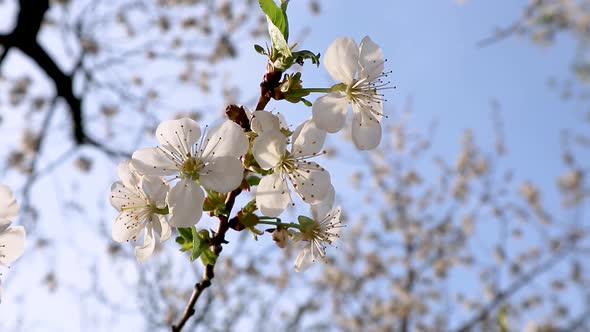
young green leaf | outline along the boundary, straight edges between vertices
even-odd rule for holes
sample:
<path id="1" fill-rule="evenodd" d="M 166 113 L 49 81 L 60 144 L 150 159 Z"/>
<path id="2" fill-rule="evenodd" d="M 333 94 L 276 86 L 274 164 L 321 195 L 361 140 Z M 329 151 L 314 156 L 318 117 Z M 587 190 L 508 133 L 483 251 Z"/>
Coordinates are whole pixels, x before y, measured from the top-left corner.
<path id="1" fill-rule="evenodd" d="M 213 265 L 216 263 L 217 255 L 209 248 L 205 248 L 200 256 L 202 261 L 204 265 Z"/>
<path id="2" fill-rule="evenodd" d="M 275 25 L 267 18 L 268 22 L 268 28 L 273 50 L 275 50 L 284 57 L 291 57 L 291 50 L 287 43 L 287 40 L 277 26 Z M 278 58 L 276 54 L 273 54 L 273 60 Z"/>
<path id="3" fill-rule="evenodd" d="M 285 44 L 288 39 L 288 26 L 287 17 L 285 13 L 282 9 L 277 6 L 274 0 L 259 0 L 259 4 L 262 10 L 266 15 L 268 19 L 280 32 L 284 38 Z M 270 29 L 270 23 L 269 25 L 269 31 Z"/>
<path id="4" fill-rule="evenodd" d="M 182 238 L 186 239 L 189 242 L 191 242 L 193 238 L 192 237 L 192 228 L 195 228 L 193 227 L 191 228 L 178 228 L 178 231 Z"/>
<path id="5" fill-rule="evenodd" d="M 303 65 L 303 60 L 308 59 L 312 60 L 312 64 L 316 64 L 319 68 L 320 63 L 319 58 L 320 60 L 320 54 L 318 53 L 317 55 L 312 52 L 308 50 L 303 50 L 301 51 L 293 52 L 293 57 L 298 64 Z"/>
<path id="6" fill-rule="evenodd" d="M 262 46 L 255 44 L 254 47 L 257 53 L 259 53 L 263 55 L 267 55 L 266 51 Z"/>
<path id="7" fill-rule="evenodd" d="M 192 250 L 190 256 L 190 260 L 193 261 L 198 258 L 201 254 L 203 250 L 202 242 L 202 238 L 200 234 L 197 231 L 195 227 L 191 227 L 192 232 L 192 236 L 193 240 L 192 245 Z"/>

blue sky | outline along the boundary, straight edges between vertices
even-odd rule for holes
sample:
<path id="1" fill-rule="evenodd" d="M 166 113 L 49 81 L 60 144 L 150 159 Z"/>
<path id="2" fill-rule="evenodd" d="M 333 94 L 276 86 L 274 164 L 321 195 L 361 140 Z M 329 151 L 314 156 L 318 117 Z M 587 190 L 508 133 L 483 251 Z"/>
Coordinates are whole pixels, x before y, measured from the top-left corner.
<path id="1" fill-rule="evenodd" d="M 438 153 L 456 152 L 463 128 L 473 128 L 476 133 L 476 140 L 486 146 L 493 146 L 493 137 L 490 101 L 497 100 L 500 104 L 509 155 L 508 162 L 532 180 L 539 181 L 545 186 L 554 186 L 554 177 L 561 172 L 559 133 L 562 128 L 583 128 L 584 110 L 579 103 L 562 101 L 558 90 L 548 88 L 548 79 L 552 77 L 562 80 L 570 76 L 569 67 L 575 51 L 575 43 L 568 35 L 559 35 L 554 46 L 542 47 L 523 37 L 514 36 L 483 48 L 477 47 L 477 42 L 489 36 L 496 27 L 507 26 L 519 18 L 527 1 L 467 1 L 462 7 L 451 1 L 364 1 L 362 6 L 358 1 L 327 1 L 320 17 L 310 17 L 306 23 L 294 18 L 295 24 L 308 25 L 316 28 L 306 41 L 305 47 L 315 50 L 325 50 L 327 43 L 339 36 L 348 35 L 359 41 L 365 35 L 370 35 L 382 48 L 388 60 L 387 67 L 392 71 L 391 80 L 398 88 L 387 95 L 390 105 L 399 110 L 410 97 L 413 102 L 413 120 L 411 124 L 424 131 L 433 119 L 437 119 L 439 124 L 434 148 Z M 293 0 L 290 13 L 302 13 L 304 6 Z M 330 83 L 329 77 L 324 74 L 325 82 Z"/>

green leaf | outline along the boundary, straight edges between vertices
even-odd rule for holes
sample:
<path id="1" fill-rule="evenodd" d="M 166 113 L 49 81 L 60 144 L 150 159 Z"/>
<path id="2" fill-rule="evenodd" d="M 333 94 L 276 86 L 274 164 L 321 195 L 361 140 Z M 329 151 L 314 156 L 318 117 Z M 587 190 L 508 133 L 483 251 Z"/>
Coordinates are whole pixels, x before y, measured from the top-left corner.
<path id="1" fill-rule="evenodd" d="M 192 229 L 194 229 L 194 227 L 190 227 L 192 228 L 178 228 L 178 231 L 182 238 L 186 239 L 188 242 L 192 242 L 193 237 L 192 236 Z"/>
<path id="2" fill-rule="evenodd" d="M 191 242 L 186 242 L 188 243 L 184 243 L 179 250 L 182 252 L 185 252 L 190 250 L 194 247 L 193 246 Z"/>
<path id="3" fill-rule="evenodd" d="M 175 239 L 177 243 L 181 244 L 181 248 L 179 249 L 181 252 L 185 252 L 192 249 L 193 245 L 192 241 L 188 241 L 184 238 L 180 236 L 179 236 Z"/>
<path id="4" fill-rule="evenodd" d="M 203 250 L 202 245 L 202 238 L 200 234 L 197 231 L 195 227 L 191 227 L 192 232 L 192 236 L 193 240 L 192 245 L 192 251 L 190 255 L 190 260 L 193 261 L 199 257 L 200 257 Z"/>
<path id="5" fill-rule="evenodd" d="M 304 98 L 301 98 L 301 102 L 308 107 L 312 107 L 312 103 L 308 100 Z"/>
<path id="6" fill-rule="evenodd" d="M 279 29 L 273 24 L 269 20 L 268 28 L 271 41 L 274 50 L 284 57 L 289 58 L 291 57 L 291 50 L 287 43 L 287 40 Z M 279 57 L 273 54 L 273 58 L 276 59 Z M 283 60 L 286 64 L 288 61 Z"/>
<path id="7" fill-rule="evenodd" d="M 273 0 L 259 0 L 259 4 L 262 10 L 266 15 L 269 21 L 269 33 L 270 31 L 270 26 L 273 25 L 275 26 L 284 38 L 285 44 L 288 39 L 288 25 L 286 13 L 280 8 L 276 4 Z M 286 11 L 286 5 L 284 5 L 285 9 Z M 272 39 L 272 32 L 271 34 L 271 41 Z M 274 46 L 274 40 L 273 43 Z"/>
<path id="8" fill-rule="evenodd" d="M 250 176 L 246 179 L 249 186 L 256 186 L 260 184 L 261 178 L 256 176 Z"/>
<path id="9" fill-rule="evenodd" d="M 263 55 L 267 55 L 266 51 L 262 46 L 255 44 L 254 47 L 257 53 L 259 53 Z"/>
<path id="10" fill-rule="evenodd" d="M 202 252 L 201 257 L 201 259 L 204 265 L 214 265 L 216 262 L 217 256 L 211 249 L 207 248 Z"/>
<path id="11" fill-rule="evenodd" d="M 308 59 L 312 60 L 312 64 L 316 64 L 319 68 L 320 63 L 319 58 L 320 60 L 320 53 L 316 54 L 308 50 L 301 50 L 303 51 L 293 52 L 292 56 L 298 64 L 303 65 L 303 60 Z"/>

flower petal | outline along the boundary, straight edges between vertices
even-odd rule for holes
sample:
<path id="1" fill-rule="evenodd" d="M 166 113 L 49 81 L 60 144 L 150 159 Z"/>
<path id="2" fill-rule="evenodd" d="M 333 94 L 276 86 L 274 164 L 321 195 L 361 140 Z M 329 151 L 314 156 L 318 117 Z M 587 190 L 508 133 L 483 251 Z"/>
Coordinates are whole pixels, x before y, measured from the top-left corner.
<path id="1" fill-rule="evenodd" d="M 179 172 L 178 169 L 181 165 L 182 160 L 178 160 L 160 147 L 154 148 L 145 148 L 135 151 L 132 156 L 131 165 L 134 168 L 141 174 L 155 176 L 167 176 L 175 174 Z"/>
<path id="2" fill-rule="evenodd" d="M 359 67 L 359 50 L 354 40 L 348 37 L 340 37 L 335 40 L 328 48 L 324 57 L 324 65 L 329 73 L 335 80 L 346 83 L 350 83 L 352 82 Z"/>
<path id="3" fill-rule="evenodd" d="M 381 48 L 377 44 L 372 41 L 370 37 L 366 36 L 361 42 L 359 47 L 360 51 L 359 61 L 361 68 L 358 77 L 359 79 L 367 77 L 371 80 L 379 76 L 383 73 L 384 67 L 384 59 L 383 54 Z"/>
<path id="4" fill-rule="evenodd" d="M 241 127 L 232 121 L 226 120 L 219 126 L 211 130 L 207 135 L 203 144 L 200 148 L 199 155 L 202 160 L 208 161 L 216 157 L 226 156 L 239 157 L 247 152 L 249 144 L 248 138 Z"/>
<path id="5" fill-rule="evenodd" d="M 137 246 L 135 249 L 135 253 L 137 260 L 141 263 L 145 262 L 153 253 L 155 249 L 156 242 L 154 238 L 154 230 L 151 226 L 147 226 L 144 235 L 144 242 L 142 246 Z"/>
<path id="6" fill-rule="evenodd" d="M 280 121 L 278 117 L 270 112 L 266 111 L 256 111 L 252 113 L 251 126 L 252 131 L 258 134 L 258 135 L 262 134 L 266 130 L 280 130 Z"/>
<path id="7" fill-rule="evenodd" d="M 294 267 L 296 272 L 302 272 L 308 269 L 311 265 L 314 262 L 312 258 L 311 251 L 309 248 L 309 246 L 305 246 L 300 252 L 296 258 L 294 262 Z"/>
<path id="8" fill-rule="evenodd" d="M 322 200 L 312 205 L 310 210 L 314 220 L 320 220 L 330 212 L 334 203 L 335 197 L 335 192 L 334 188 L 332 184 L 330 184 L 329 188 L 326 194 Z"/>
<path id="9" fill-rule="evenodd" d="M 154 205 L 159 208 L 164 208 L 166 204 L 166 196 L 169 190 L 169 186 L 159 177 L 147 176 L 143 176 L 141 182 L 143 191 L 149 200 L 150 204 Z"/>
<path id="10" fill-rule="evenodd" d="M 262 169 L 270 169 L 278 165 L 281 159 L 286 152 L 286 146 L 287 138 L 279 131 L 272 130 L 274 131 L 266 131 L 254 140 L 252 151 L 253 156 Z"/>
<path id="11" fill-rule="evenodd" d="M 162 242 L 166 241 L 171 235 L 171 228 L 166 218 L 166 216 L 162 215 L 158 215 L 158 222 L 154 221 L 154 228 L 160 236 L 160 237 L 159 241 Z"/>
<path id="12" fill-rule="evenodd" d="M 170 213 L 169 224 L 174 227 L 190 227 L 196 224 L 200 219 L 202 215 L 203 204 L 205 199 L 205 195 L 201 186 L 189 179 L 183 179 L 176 184 L 169 192 L 167 196 L 167 201 Z"/>
<path id="13" fill-rule="evenodd" d="M 7 185 L 0 184 L 0 220 L 11 220 L 15 218 L 18 214 L 19 208 L 13 193 L 11 189 Z"/>
<path id="14" fill-rule="evenodd" d="M 6 266 L 13 262 L 17 259 L 23 254 L 24 250 L 25 235 L 25 231 L 24 227 L 20 226 L 16 226 L 10 228 L 4 232 L 0 234 L 0 265 Z"/>
<path id="15" fill-rule="evenodd" d="M 292 154 L 297 157 L 300 156 L 308 156 L 316 154 L 322 150 L 327 132 L 318 128 L 315 123 L 311 119 L 302 123 L 295 131 L 293 135 L 293 143 Z"/>
<path id="16" fill-rule="evenodd" d="M 231 191 L 239 187 L 243 178 L 244 168 L 241 162 L 238 158 L 226 156 L 228 157 L 222 157 L 216 158 L 203 169 L 203 172 L 200 176 L 200 181 L 204 188 L 222 193 L 232 192 Z"/>
<path id="17" fill-rule="evenodd" d="M 144 206 L 148 203 L 144 199 L 138 196 L 137 192 L 137 188 L 129 188 L 124 185 L 121 181 L 119 181 L 112 184 L 111 191 L 110 202 L 113 207 L 119 211 L 129 207 L 134 207 Z"/>
<path id="18" fill-rule="evenodd" d="M 352 138 L 355 145 L 359 150 L 369 150 L 378 146 L 380 142 L 382 134 L 382 129 L 379 122 L 371 113 L 364 111 L 355 111 L 353 116 L 352 133 Z"/>
<path id="19" fill-rule="evenodd" d="M 183 119 L 163 121 L 156 130 L 156 138 L 160 144 L 161 147 L 169 151 L 177 153 L 178 155 L 185 156 L 192 151 L 192 147 L 196 144 L 201 134 L 201 130 L 197 122 L 189 118 L 181 118 Z"/>
<path id="20" fill-rule="evenodd" d="M 297 193 L 306 203 L 312 204 L 320 202 L 326 195 L 330 187 L 330 176 L 328 172 L 315 163 L 311 163 L 309 167 L 310 169 L 298 171 L 289 176 Z"/>
<path id="21" fill-rule="evenodd" d="M 267 175 L 262 178 L 257 188 L 256 195 L 256 205 L 265 216 L 276 217 L 282 213 L 291 200 L 290 195 L 290 191 L 286 181 L 279 173 L 272 173 L 274 174 Z"/>
<path id="22" fill-rule="evenodd" d="M 133 188 L 138 186 L 140 181 L 140 177 L 135 173 L 133 168 L 131 167 L 130 160 L 127 160 L 120 163 L 117 168 L 117 173 L 122 182 L 126 187 Z"/>
<path id="23" fill-rule="evenodd" d="M 144 229 L 146 223 L 144 218 L 146 217 L 142 213 L 141 209 L 131 209 L 121 212 L 115 220 L 112 230 L 112 237 L 114 241 L 122 243 L 128 241 L 135 239 L 142 229 Z"/>
<path id="24" fill-rule="evenodd" d="M 314 102 L 312 107 L 313 119 L 319 129 L 325 130 L 331 133 L 337 132 L 343 128 L 345 123 L 348 105 L 348 97 L 342 92 L 332 92 L 319 98 Z"/>

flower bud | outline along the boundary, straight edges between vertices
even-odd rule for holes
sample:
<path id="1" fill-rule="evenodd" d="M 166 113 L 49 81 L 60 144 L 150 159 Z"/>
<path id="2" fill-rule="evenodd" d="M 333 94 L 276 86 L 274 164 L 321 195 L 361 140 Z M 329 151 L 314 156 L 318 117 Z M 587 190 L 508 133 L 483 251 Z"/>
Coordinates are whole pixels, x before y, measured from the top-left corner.
<path id="1" fill-rule="evenodd" d="M 272 236 L 273 239 L 280 248 L 284 248 L 287 246 L 289 238 L 289 234 L 287 230 L 282 228 L 278 228 L 273 231 Z"/>

